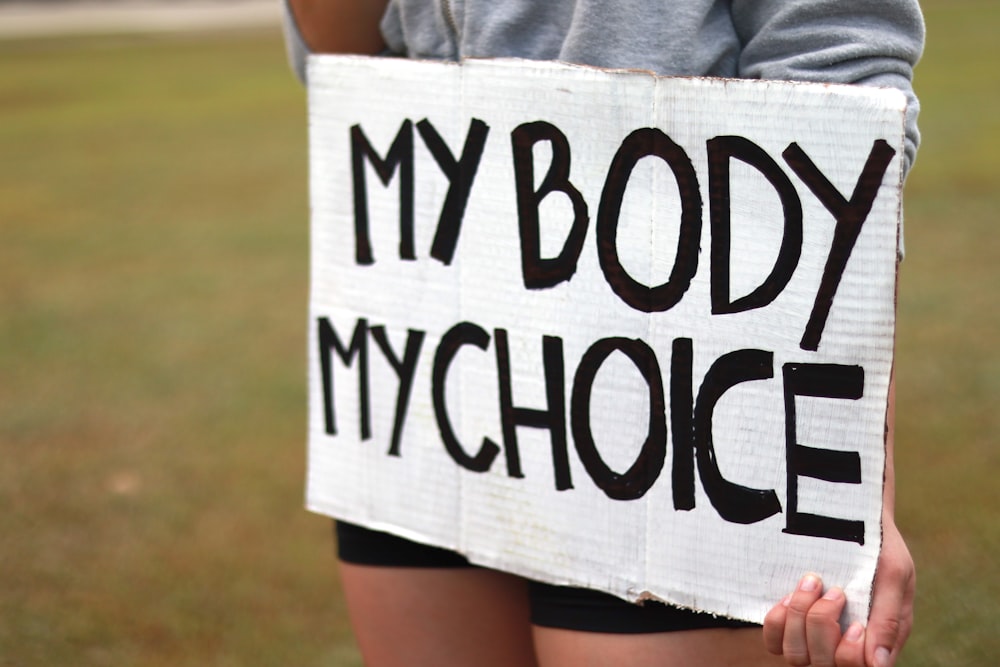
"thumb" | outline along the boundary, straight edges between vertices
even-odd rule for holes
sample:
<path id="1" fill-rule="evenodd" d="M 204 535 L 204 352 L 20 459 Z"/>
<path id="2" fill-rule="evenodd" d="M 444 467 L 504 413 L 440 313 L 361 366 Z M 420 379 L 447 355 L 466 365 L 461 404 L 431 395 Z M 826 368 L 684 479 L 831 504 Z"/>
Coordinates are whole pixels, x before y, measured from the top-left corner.
<path id="1" fill-rule="evenodd" d="M 909 635 L 912 626 L 915 583 L 915 577 L 912 559 L 900 539 L 884 552 L 879 564 L 873 592 L 873 598 L 866 636 L 865 646 L 866 664 L 872 667 L 889 667 L 895 664 L 898 654 Z"/>

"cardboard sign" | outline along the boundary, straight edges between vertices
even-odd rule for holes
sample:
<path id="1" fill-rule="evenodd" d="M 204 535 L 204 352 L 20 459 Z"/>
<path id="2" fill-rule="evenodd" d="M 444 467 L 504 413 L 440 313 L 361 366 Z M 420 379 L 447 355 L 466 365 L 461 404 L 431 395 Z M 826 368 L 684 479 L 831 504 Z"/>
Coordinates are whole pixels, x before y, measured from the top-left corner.
<path id="1" fill-rule="evenodd" d="M 904 97 L 894 91 L 806 84 L 675 78 L 541 62 L 482 60 L 454 64 L 322 55 L 309 61 L 312 232 L 312 288 L 309 327 L 310 434 L 307 505 L 315 511 L 461 552 L 477 563 L 549 582 L 602 589 L 629 600 L 651 598 L 757 622 L 809 570 L 846 589 L 849 618 L 865 618 L 879 549 L 886 405 L 893 350 L 897 242 L 902 174 Z"/>

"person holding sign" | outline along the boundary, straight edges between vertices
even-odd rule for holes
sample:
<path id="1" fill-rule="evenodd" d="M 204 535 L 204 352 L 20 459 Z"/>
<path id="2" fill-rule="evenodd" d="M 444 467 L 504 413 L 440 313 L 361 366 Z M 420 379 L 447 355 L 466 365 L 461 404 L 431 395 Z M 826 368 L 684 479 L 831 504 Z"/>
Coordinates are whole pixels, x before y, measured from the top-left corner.
<path id="1" fill-rule="evenodd" d="M 911 628 L 914 587 L 913 562 L 894 522 L 892 447 L 894 393 L 890 385 L 886 424 L 887 438 L 881 551 L 867 628 L 857 622 L 842 630 L 838 621 L 847 601 L 842 590 L 810 573 L 765 617 L 762 646 L 758 626 L 654 603 L 637 606 L 603 593 L 551 586 L 471 565 L 461 555 L 341 522 L 337 530 L 342 579 L 357 640 L 368 664 L 381 665 L 754 665 L 773 664 L 887 667 L 894 664 Z M 642 69 L 664 75 L 812 81 L 894 87 L 908 95 L 905 165 L 911 165 L 919 140 L 916 124 L 917 102 L 911 89 L 912 68 L 922 51 L 924 28 L 917 0 L 871 3 L 858 0 L 691 0 L 667 7 L 580 0 L 490 2 L 478 0 L 286 0 L 288 47 L 297 71 L 304 80 L 304 58 L 308 52 L 379 54 L 446 60 L 499 57 L 554 60 L 619 69 Z"/>

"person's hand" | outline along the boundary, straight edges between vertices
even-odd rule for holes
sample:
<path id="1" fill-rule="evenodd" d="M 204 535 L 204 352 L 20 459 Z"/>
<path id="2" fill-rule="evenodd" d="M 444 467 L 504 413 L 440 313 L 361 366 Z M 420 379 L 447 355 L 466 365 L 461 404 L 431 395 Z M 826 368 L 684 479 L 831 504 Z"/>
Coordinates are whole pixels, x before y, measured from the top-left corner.
<path id="1" fill-rule="evenodd" d="M 872 606 L 866 631 L 865 654 L 867 664 L 876 667 L 888 667 L 895 664 L 899 654 L 912 629 L 916 578 L 914 563 L 901 534 L 892 520 L 883 520 L 883 544 L 878 563 L 874 585 Z"/>
<path id="2" fill-rule="evenodd" d="M 846 601 L 843 591 L 835 586 L 825 591 L 819 576 L 808 574 L 801 580 L 796 590 L 769 612 L 764 621 L 764 643 L 769 652 L 783 656 L 789 664 L 798 667 L 892 667 L 912 628 L 915 585 L 914 564 L 904 541 L 891 517 L 886 517 L 883 524 L 883 542 L 874 583 L 872 605 L 867 628 L 856 621 L 841 634 L 839 619 Z"/>

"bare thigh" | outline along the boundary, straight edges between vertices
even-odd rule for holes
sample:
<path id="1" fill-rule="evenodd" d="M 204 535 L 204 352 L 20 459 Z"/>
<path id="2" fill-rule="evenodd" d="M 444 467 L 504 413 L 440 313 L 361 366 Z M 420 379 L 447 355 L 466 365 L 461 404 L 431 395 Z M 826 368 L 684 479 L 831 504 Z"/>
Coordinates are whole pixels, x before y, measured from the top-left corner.
<path id="1" fill-rule="evenodd" d="M 760 629 L 710 629 L 648 634 L 619 634 L 586 632 L 531 626 L 526 582 L 518 577 L 490 570 L 475 568 L 412 568 L 340 564 L 342 582 L 355 635 L 367 667 L 607 667 L 659 667 L 701 665 L 716 667 L 761 667 L 785 664 L 780 657 L 769 655 L 764 648 Z"/>
<path id="2" fill-rule="evenodd" d="M 537 659 L 540 667 L 619 667 L 624 664 L 633 667 L 687 667 L 693 665 L 703 665 L 715 667 L 758 667 L 786 665 L 781 658 L 771 655 L 765 650 L 760 628 L 726 629 L 722 628 L 646 634 L 612 634 L 583 632 L 541 627 L 534 627 L 534 635 Z"/>
<path id="3" fill-rule="evenodd" d="M 476 568 L 408 568 L 360 565 L 340 563 L 341 577 L 355 635 L 367 667 L 499 667 L 535 667 L 526 583 L 522 579 L 495 571 Z"/>

